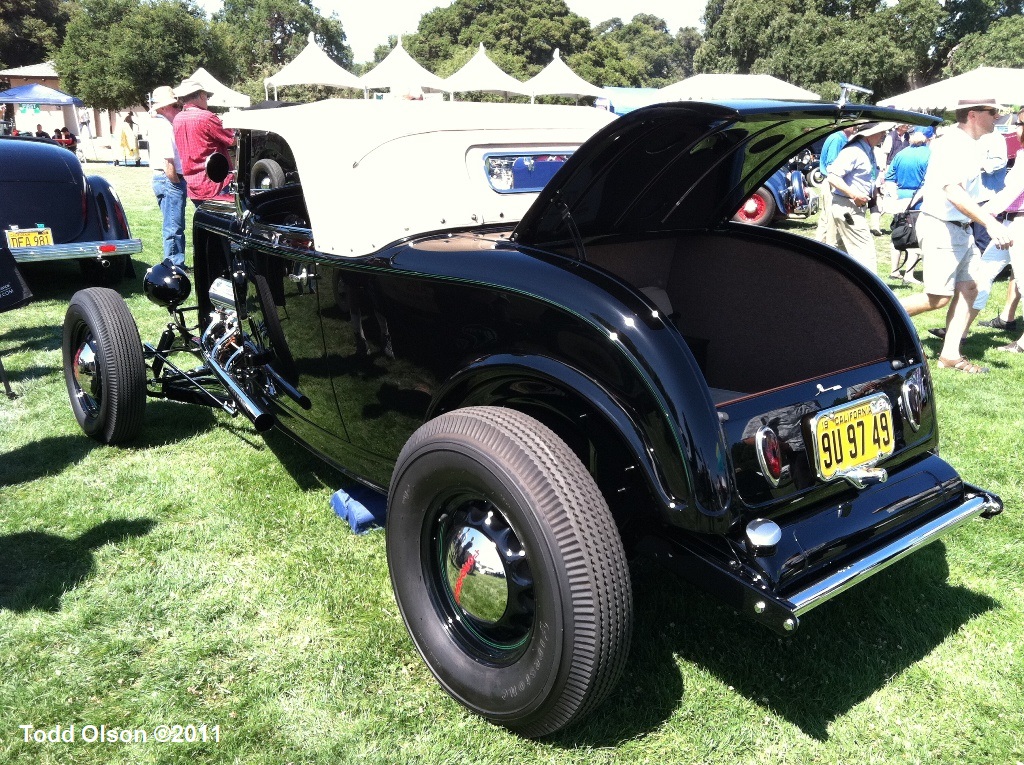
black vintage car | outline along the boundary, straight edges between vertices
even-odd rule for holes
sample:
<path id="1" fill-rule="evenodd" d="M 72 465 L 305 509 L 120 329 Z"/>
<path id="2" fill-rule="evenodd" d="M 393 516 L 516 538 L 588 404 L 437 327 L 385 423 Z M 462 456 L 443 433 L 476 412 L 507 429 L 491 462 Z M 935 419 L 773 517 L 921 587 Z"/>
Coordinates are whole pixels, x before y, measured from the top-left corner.
<path id="1" fill-rule="evenodd" d="M 194 217 L 195 305 L 186 307 L 190 280 L 179 270 L 158 265 L 146 277 L 146 292 L 175 317 L 156 345 L 142 345 L 124 302 L 110 290 L 88 289 L 72 299 L 64 329 L 64 361 L 73 410 L 86 432 L 104 442 L 121 442 L 139 432 L 147 396 L 205 404 L 245 414 L 260 431 L 276 425 L 359 481 L 387 492 L 387 554 L 395 596 L 411 637 L 431 671 L 453 697 L 482 716 L 531 737 L 550 733 L 583 716 L 612 691 L 632 639 L 629 554 L 653 555 L 770 629 L 790 635 L 807 612 L 972 518 L 999 513 L 1000 499 L 966 483 L 940 456 L 929 368 L 914 328 L 885 284 L 841 252 L 792 234 L 729 222 L 736 209 L 787 157 L 829 132 L 877 118 L 925 124 L 927 117 L 866 106 L 778 102 L 657 104 L 617 119 L 570 107 L 334 101 L 227 116 L 225 123 L 240 130 L 237 198 L 203 206 Z M 272 132 L 291 148 L 301 182 L 263 190 L 248 177 L 254 132 Z M 540 193 L 508 175 L 519 159 L 524 168 L 563 163 Z M 327 148 L 318 138 L 322 125 L 345 125 L 344 139 Z"/>
<path id="2" fill-rule="evenodd" d="M 75 154 L 48 139 L 0 136 L 0 226 L 4 233 L 4 245 L 10 249 L 19 265 L 56 260 L 78 260 L 87 282 L 113 284 L 130 272 L 130 256 L 142 251 L 141 239 L 133 238 L 119 198 L 108 180 L 98 176 L 86 176 Z"/>

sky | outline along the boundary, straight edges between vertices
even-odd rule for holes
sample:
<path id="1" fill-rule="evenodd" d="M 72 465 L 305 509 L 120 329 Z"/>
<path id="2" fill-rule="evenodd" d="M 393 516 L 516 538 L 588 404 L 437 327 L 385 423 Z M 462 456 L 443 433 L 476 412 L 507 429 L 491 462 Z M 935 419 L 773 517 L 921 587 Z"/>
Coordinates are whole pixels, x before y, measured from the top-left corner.
<path id="1" fill-rule="evenodd" d="M 355 62 L 371 61 L 376 46 L 386 43 L 389 35 L 415 32 L 421 16 L 437 7 L 451 4 L 443 0 L 312 0 L 324 17 L 336 13 L 342 23 Z M 586 18 L 593 24 L 615 17 L 627 22 L 638 13 L 647 13 L 664 19 L 673 35 L 679 27 L 691 26 L 700 27 L 699 21 L 707 0 L 591 0 L 565 0 L 570 10 Z M 220 9 L 222 0 L 200 0 L 199 4 L 211 13 Z"/>

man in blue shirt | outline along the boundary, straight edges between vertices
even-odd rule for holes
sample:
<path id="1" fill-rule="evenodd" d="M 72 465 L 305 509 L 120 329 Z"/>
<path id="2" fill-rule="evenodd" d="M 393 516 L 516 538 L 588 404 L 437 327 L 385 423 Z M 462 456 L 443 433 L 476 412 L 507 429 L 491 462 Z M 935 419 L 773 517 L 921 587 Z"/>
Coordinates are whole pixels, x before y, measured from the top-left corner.
<path id="1" fill-rule="evenodd" d="M 838 240 L 836 227 L 830 211 L 833 193 L 830 184 L 826 181 L 820 187 L 821 210 L 819 217 L 815 235 L 815 239 L 834 247 L 837 246 Z M 819 168 L 823 177 L 827 178 L 829 166 L 833 163 L 847 143 L 854 130 L 852 127 L 832 134 L 826 138 L 821 150 L 819 162 Z"/>
<path id="2" fill-rule="evenodd" d="M 895 199 L 889 191 L 887 212 L 897 213 L 906 210 L 915 195 L 923 184 L 931 152 L 928 142 L 934 131 L 930 128 L 917 128 L 910 135 L 909 146 L 898 153 L 893 159 L 885 173 L 886 187 L 890 189 L 895 186 Z M 890 278 L 899 279 L 906 283 L 914 283 L 918 281 L 914 275 L 914 270 L 921 260 L 920 250 L 915 249 L 912 257 L 908 250 L 905 263 L 900 267 L 902 253 L 890 244 L 890 251 L 892 268 Z M 920 197 L 914 204 L 915 209 L 920 207 Z"/>
<path id="3" fill-rule="evenodd" d="M 909 146 L 897 154 L 888 168 L 885 175 L 885 182 L 896 184 L 898 200 L 911 199 L 923 183 L 931 152 L 926 134 L 922 131 L 915 131 L 911 135 Z M 905 209 L 905 205 L 900 205 L 898 210 Z"/>

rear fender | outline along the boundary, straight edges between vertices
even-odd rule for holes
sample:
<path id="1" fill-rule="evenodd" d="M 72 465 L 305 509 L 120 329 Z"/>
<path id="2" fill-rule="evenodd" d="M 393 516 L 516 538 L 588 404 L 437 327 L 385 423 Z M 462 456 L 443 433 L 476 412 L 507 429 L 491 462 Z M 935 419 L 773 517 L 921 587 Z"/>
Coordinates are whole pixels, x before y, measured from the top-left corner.
<path id="1" fill-rule="evenodd" d="M 550 357 L 498 354 L 480 359 L 449 380 L 439 390 L 428 412 L 428 419 L 460 407 L 481 405 L 504 406 L 530 414 L 556 432 L 577 454 L 595 477 L 614 510 L 620 495 L 634 497 L 638 483 L 642 484 L 656 505 L 668 511 L 678 509 L 681 500 L 669 494 L 649 439 L 643 429 L 608 391 L 582 372 Z"/>
<path id="2" fill-rule="evenodd" d="M 97 176 L 88 176 L 89 197 L 88 204 L 94 208 L 89 225 L 99 225 L 99 235 L 96 239 L 131 239 L 130 227 L 121 202 L 112 185 L 104 178 Z"/>

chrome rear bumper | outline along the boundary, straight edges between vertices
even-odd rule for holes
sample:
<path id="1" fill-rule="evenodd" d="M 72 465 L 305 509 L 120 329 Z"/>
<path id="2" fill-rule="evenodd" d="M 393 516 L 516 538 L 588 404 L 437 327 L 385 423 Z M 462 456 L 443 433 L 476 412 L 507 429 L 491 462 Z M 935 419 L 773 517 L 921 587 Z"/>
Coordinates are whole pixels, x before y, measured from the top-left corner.
<path id="1" fill-rule="evenodd" d="M 644 538 L 639 545 L 640 551 L 675 570 L 682 577 L 717 596 L 741 612 L 781 634 L 791 634 L 798 628 L 801 616 L 939 538 L 974 517 L 992 517 L 1002 511 L 1003 505 L 999 497 L 976 487 L 964 484 L 962 498 L 930 514 L 928 518 L 859 553 L 809 581 L 780 588 L 773 586 L 769 577 L 754 562 L 724 555 L 722 546 L 699 536 L 685 534 Z"/>
<path id="2" fill-rule="evenodd" d="M 16 263 L 30 263 L 48 261 L 78 259 L 96 259 L 100 260 L 121 255 L 133 255 L 143 251 L 141 239 L 116 240 L 87 242 L 78 242 L 46 246 L 23 248 L 12 250 Z"/>
<path id="3" fill-rule="evenodd" d="M 798 617 L 900 560 L 916 550 L 938 539 L 968 520 L 977 516 L 990 517 L 1002 511 L 1002 504 L 998 497 L 973 487 L 968 487 L 967 498 L 963 503 L 940 516 L 929 521 L 914 530 L 795 594 L 791 594 L 787 599 L 794 615 Z"/>

